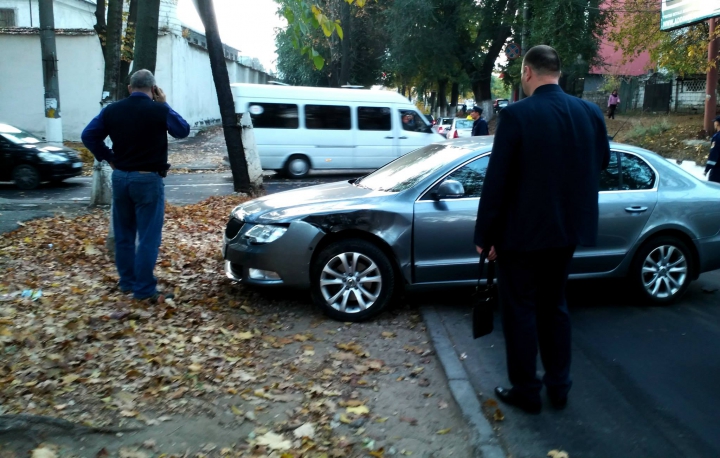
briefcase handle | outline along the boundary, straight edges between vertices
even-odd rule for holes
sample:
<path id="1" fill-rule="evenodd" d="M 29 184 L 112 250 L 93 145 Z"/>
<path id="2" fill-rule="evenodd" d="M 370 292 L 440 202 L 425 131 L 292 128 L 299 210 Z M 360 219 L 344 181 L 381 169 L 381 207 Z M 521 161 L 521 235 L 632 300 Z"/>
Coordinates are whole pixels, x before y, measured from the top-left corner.
<path id="1" fill-rule="evenodd" d="M 487 278 L 487 282 L 486 284 L 488 288 L 494 284 L 495 274 L 495 261 L 488 261 Z M 485 262 L 487 258 L 486 251 L 484 249 L 480 256 L 478 280 L 476 290 L 479 290 L 481 285 L 481 279 L 483 275 Z"/>

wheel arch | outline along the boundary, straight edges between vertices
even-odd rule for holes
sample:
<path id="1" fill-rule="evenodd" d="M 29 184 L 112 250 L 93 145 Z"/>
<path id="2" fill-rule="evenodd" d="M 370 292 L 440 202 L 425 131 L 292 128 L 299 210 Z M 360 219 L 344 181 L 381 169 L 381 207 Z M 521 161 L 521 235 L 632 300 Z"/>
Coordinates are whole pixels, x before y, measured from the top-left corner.
<path id="1" fill-rule="evenodd" d="M 688 248 L 691 252 L 691 264 L 692 272 L 691 279 L 696 280 L 700 274 L 700 260 L 699 251 L 692 237 L 685 231 L 677 227 L 665 227 L 651 233 L 647 234 L 632 254 L 631 261 L 634 262 L 637 254 L 642 248 L 656 239 L 662 237 L 667 236 L 676 238 L 682 241 Z"/>
<path id="2" fill-rule="evenodd" d="M 320 240 L 315 249 L 311 258 L 311 263 L 313 265 L 322 250 L 334 242 L 351 239 L 358 239 L 366 241 L 373 244 L 378 248 L 386 255 L 392 266 L 395 274 L 396 281 L 402 279 L 402 284 L 395 285 L 401 287 L 408 283 L 403 273 L 396 255 L 389 244 L 384 240 L 375 234 L 365 231 L 357 229 L 347 229 L 336 232 L 330 232 Z"/>

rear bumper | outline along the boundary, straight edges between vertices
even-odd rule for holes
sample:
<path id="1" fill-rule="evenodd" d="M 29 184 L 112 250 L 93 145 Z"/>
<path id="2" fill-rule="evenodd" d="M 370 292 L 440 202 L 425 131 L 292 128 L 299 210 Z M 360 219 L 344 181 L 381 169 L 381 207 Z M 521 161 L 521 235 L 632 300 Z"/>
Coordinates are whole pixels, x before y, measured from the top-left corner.
<path id="1" fill-rule="evenodd" d="M 699 253 L 699 267 L 700 273 L 708 272 L 713 270 L 720 269 L 720 235 L 714 235 L 716 236 L 700 239 L 695 241 L 698 253 Z"/>
<path id="2" fill-rule="evenodd" d="M 226 276 L 232 280 L 250 284 L 265 286 L 283 286 L 303 288 L 310 288 L 310 266 L 312 258 L 318 243 L 325 233 L 313 225 L 300 221 L 290 223 L 287 232 L 274 242 L 263 244 L 251 244 L 241 236 L 254 225 L 246 224 L 230 240 L 225 233 L 222 252 L 225 263 Z M 280 279 L 253 278 L 250 273 L 251 268 L 276 273 Z"/>

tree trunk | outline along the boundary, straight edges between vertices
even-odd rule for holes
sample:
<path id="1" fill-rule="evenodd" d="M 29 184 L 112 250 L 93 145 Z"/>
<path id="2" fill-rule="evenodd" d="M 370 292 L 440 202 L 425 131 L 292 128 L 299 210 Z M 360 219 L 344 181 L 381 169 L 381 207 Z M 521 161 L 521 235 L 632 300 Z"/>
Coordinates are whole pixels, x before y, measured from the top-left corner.
<path id="1" fill-rule="evenodd" d="M 106 31 L 107 27 L 106 22 L 106 5 L 105 1 L 97 1 L 95 13 L 96 21 L 94 28 L 96 32 L 99 39 L 104 59 L 106 56 Z"/>
<path id="2" fill-rule="evenodd" d="M 127 94 L 126 86 L 129 85 L 129 75 L 130 67 L 134 58 L 134 49 L 136 30 L 138 4 L 138 0 L 130 0 L 129 11 L 124 37 L 122 42 L 122 46 L 120 68 L 120 83 L 119 85 L 117 99 L 123 99 Z"/>
<path id="3" fill-rule="evenodd" d="M 439 79 L 438 82 L 438 93 L 437 91 L 438 108 L 440 112 L 440 116 L 447 116 L 447 97 L 446 93 L 448 80 L 446 79 Z"/>
<path id="4" fill-rule="evenodd" d="M 350 83 L 352 65 L 351 44 L 351 6 L 345 1 L 341 1 L 341 22 L 343 30 L 343 38 L 341 44 L 341 65 L 339 77 L 340 86 Z"/>
<path id="5" fill-rule="evenodd" d="M 432 114 L 435 115 L 437 106 L 436 100 L 437 102 L 437 92 L 435 91 L 431 91 L 430 99 L 431 111 Z"/>
<path id="6" fill-rule="evenodd" d="M 139 2 L 137 9 L 137 23 L 135 40 L 134 61 L 133 70 L 147 69 L 154 74 L 156 65 L 160 0 L 144 0 Z"/>
<path id="7" fill-rule="evenodd" d="M 451 98 L 450 105 L 452 108 L 456 108 L 458 104 L 459 96 L 459 83 L 455 82 L 452 83 L 451 92 Z"/>
<path id="8" fill-rule="evenodd" d="M 234 191 L 251 194 L 255 193 L 250 180 L 247 163 L 243 148 L 241 127 L 238 122 L 226 64 L 223 47 L 219 34 L 212 0 L 194 0 L 196 8 L 204 25 L 212 73 L 215 85 L 222 119 L 223 129 L 233 176 Z"/>
<path id="9" fill-rule="evenodd" d="M 123 13 L 123 0 L 108 0 L 107 24 L 106 29 L 104 78 L 103 91 L 101 100 L 101 104 L 105 105 L 116 100 L 117 91 L 119 80 L 122 29 Z"/>

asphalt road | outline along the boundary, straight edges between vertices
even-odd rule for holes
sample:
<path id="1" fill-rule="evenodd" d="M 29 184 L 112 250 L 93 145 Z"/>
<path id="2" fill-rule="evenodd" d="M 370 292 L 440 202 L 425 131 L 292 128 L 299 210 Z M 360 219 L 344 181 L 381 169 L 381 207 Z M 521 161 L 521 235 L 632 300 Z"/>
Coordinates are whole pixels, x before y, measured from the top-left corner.
<path id="1" fill-rule="evenodd" d="M 564 449 L 574 458 L 639 457 L 720 457 L 720 395 L 720 292 L 705 292 L 720 289 L 720 270 L 702 275 L 679 303 L 664 307 L 649 307 L 636 304 L 620 283 L 608 281 L 571 281 L 568 295 L 573 319 L 573 387 L 568 408 L 560 413 L 546 406 L 542 414 L 534 417 L 501 405 L 506 420 L 496 424 L 501 440 L 514 458 L 544 457 L 550 449 Z M 467 292 L 460 290 L 408 296 L 412 303 L 434 305 L 443 318 L 445 326 L 477 392 L 488 398 L 496 385 L 506 385 L 504 346 L 499 319 L 494 333 L 478 340 L 472 340 Z M 0 232 L 12 230 L 18 221 L 44 216 L 59 211 L 84 211 L 83 203 L 89 199 L 91 183 L 89 178 L 75 178 L 59 186 L 47 185 L 32 191 L 19 191 L 10 184 L 0 184 Z M 170 175 L 166 180 L 166 197 L 173 204 L 194 203 L 212 195 L 233 193 L 230 174 L 204 174 Z M 266 192 L 272 193 L 315 184 L 350 179 L 356 174 L 319 174 L 302 180 L 288 180 L 272 177 L 265 179 Z"/>
<path id="2" fill-rule="evenodd" d="M 502 442 L 514 458 L 544 457 L 551 449 L 565 450 L 574 458 L 641 457 L 720 457 L 720 395 L 720 292 L 709 292 L 720 288 L 720 270 L 702 275 L 680 302 L 670 306 L 639 306 L 620 283 L 606 280 L 570 282 L 568 296 L 573 324 L 573 356 L 572 375 L 574 383 L 566 410 L 556 412 L 545 399 L 543 413 L 534 416 L 500 404 L 506 420 L 496 423 Z M 501 323 L 496 315 L 496 330 L 490 335 L 476 340 L 472 338 L 467 294 L 459 292 L 453 299 L 434 299 L 426 297 L 421 301 L 433 303 L 440 314 L 457 353 L 470 377 L 473 388 L 485 398 L 492 397 L 495 385 L 508 386 Z"/>
<path id="3" fill-rule="evenodd" d="M 232 177 L 230 173 L 192 173 L 190 174 L 170 174 L 165 180 L 165 186 L 166 198 L 168 202 L 179 205 L 195 203 L 214 195 L 233 194 Z M 89 202 L 92 185 L 92 179 L 88 177 L 75 177 L 57 185 L 46 183 L 34 190 L 24 191 L 18 189 L 11 183 L 0 183 L 0 199 L 9 199 L 19 202 L 33 201 L 35 203 L 48 203 L 57 202 L 78 203 Z M 265 177 L 264 182 L 265 191 L 269 193 L 274 193 L 310 185 L 351 179 L 358 176 L 363 172 L 358 171 L 354 173 L 341 172 L 314 174 L 306 178 L 293 180 L 276 177 Z"/>

